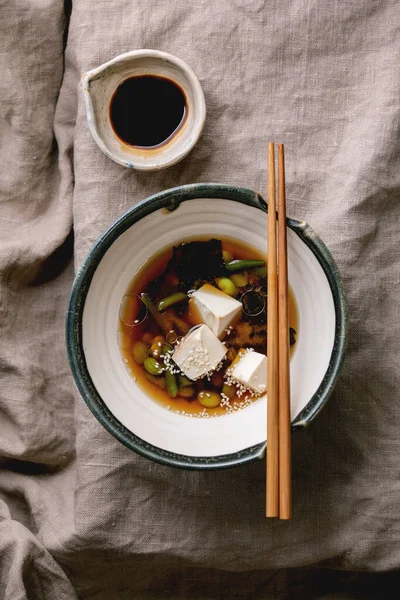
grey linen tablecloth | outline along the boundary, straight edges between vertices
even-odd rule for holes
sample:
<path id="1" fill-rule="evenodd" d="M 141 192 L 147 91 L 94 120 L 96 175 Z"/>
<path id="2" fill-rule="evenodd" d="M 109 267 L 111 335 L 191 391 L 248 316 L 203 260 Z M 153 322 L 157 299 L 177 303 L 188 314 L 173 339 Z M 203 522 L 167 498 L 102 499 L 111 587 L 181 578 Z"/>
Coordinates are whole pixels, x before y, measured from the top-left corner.
<path id="1" fill-rule="evenodd" d="M 178 4 L 164 0 L 65 1 L 57 0 L 3 0 L 0 4 L 0 166 L 1 170 L 0 255 L 1 380 L 0 393 L 0 600 L 22 599 L 241 598 L 386 598 L 379 573 L 360 583 L 342 571 L 396 571 L 400 563 L 399 249 L 399 4 L 397 0 L 339 1 L 187 0 Z M 94 418 L 75 389 L 67 362 L 64 337 L 64 315 L 74 274 L 95 240 L 122 212 L 150 194 L 179 184 L 211 181 L 238 184 L 266 193 L 266 144 L 269 139 L 286 143 L 288 215 L 308 221 L 328 244 L 343 274 L 351 311 L 347 361 L 333 397 L 314 423 L 293 438 L 294 520 L 288 523 L 264 519 L 264 463 L 212 473 L 184 472 L 163 467 L 139 457 L 115 441 Z M 138 173 L 114 164 L 99 151 L 88 130 L 83 99 L 77 87 L 81 74 L 121 53 L 145 47 L 168 51 L 187 61 L 197 73 L 205 93 L 208 112 L 204 135 L 194 151 L 179 165 L 158 173 Z"/>

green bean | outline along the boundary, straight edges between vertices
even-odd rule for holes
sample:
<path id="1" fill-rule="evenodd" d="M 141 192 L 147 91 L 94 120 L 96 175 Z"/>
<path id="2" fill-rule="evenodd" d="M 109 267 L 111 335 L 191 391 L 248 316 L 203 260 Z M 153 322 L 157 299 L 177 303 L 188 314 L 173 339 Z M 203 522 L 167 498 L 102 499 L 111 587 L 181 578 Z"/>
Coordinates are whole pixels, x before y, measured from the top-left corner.
<path id="1" fill-rule="evenodd" d="M 166 384 L 168 393 L 171 397 L 175 397 L 177 395 L 178 391 L 177 383 L 175 374 L 172 373 L 168 370 L 166 370 L 165 373 Z"/>
<path id="2" fill-rule="evenodd" d="M 233 385 L 228 384 L 224 384 L 222 389 L 222 393 L 230 399 L 235 395 L 235 386 Z"/>
<path id="3" fill-rule="evenodd" d="M 177 379 L 175 375 L 171 372 L 166 365 L 165 371 L 165 375 L 166 385 L 168 393 L 171 397 L 175 397 L 177 395 L 178 391 Z M 165 360 L 166 355 L 172 353 L 172 348 L 169 344 L 165 343 L 162 346 L 160 355 L 164 357 L 164 364 L 167 365 L 167 361 L 170 365 L 169 361 Z"/>
<path id="4" fill-rule="evenodd" d="M 234 260 L 226 264 L 226 269 L 229 271 L 239 271 L 255 267 L 260 267 L 265 265 L 265 261 L 259 260 L 244 259 L 242 260 Z"/>
<path id="5" fill-rule="evenodd" d="M 248 278 L 247 273 L 237 273 L 232 275 L 230 278 L 236 286 L 240 288 L 246 286 L 248 282 Z"/>
<path id="6" fill-rule="evenodd" d="M 179 386 L 180 388 L 187 387 L 191 386 L 193 382 L 187 377 L 185 375 L 181 374 L 178 375 Z"/>
<path id="7" fill-rule="evenodd" d="M 179 388 L 178 394 L 182 397 L 186 398 L 190 398 L 194 396 L 195 392 L 194 388 L 190 387 L 183 387 Z"/>
<path id="8" fill-rule="evenodd" d="M 163 356 L 165 363 L 165 356 L 168 354 L 166 353 L 171 353 L 173 349 L 171 345 L 167 343 L 164 343 L 161 348 L 160 356 Z"/>
<path id="9" fill-rule="evenodd" d="M 217 280 L 217 284 L 219 289 L 226 294 L 230 296 L 234 296 L 236 294 L 237 290 L 237 289 L 234 283 L 228 278 L 221 278 Z"/>
<path id="10" fill-rule="evenodd" d="M 223 259 L 225 263 L 231 262 L 233 259 L 233 255 L 230 251 L 224 250 L 223 249 L 222 256 L 223 254 Z"/>
<path id="11" fill-rule="evenodd" d="M 141 299 L 150 312 L 152 316 L 161 329 L 163 330 L 165 334 L 168 333 L 169 329 L 168 323 L 167 323 L 162 314 L 159 313 L 157 309 L 150 296 L 146 293 L 141 293 Z"/>
<path id="12" fill-rule="evenodd" d="M 154 358 L 147 358 L 144 362 L 144 367 L 147 372 L 152 375 L 157 375 L 161 374 L 164 370 L 164 369 L 163 365 Z"/>
<path id="13" fill-rule="evenodd" d="M 170 307 L 187 300 L 188 296 L 187 295 L 183 293 L 177 292 L 163 299 L 158 303 L 158 307 L 157 308 L 159 312 L 160 312 Z"/>

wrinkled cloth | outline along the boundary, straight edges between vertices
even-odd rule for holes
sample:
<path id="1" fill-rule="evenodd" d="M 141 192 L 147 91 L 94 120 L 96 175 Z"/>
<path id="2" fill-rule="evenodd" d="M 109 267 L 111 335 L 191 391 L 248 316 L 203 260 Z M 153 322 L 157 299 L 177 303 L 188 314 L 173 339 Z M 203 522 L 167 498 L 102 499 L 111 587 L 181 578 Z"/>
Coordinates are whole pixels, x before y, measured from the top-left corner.
<path id="1" fill-rule="evenodd" d="M 57 0 L 0 1 L 0 279 L 0 598 L 5 600 L 40 599 L 47 600 L 161 598 L 382 598 L 382 574 L 400 568 L 399 250 L 399 74 L 400 6 L 397 0 L 279 2 L 275 0 L 187 0 L 178 4 L 164 0 L 65 1 Z M 266 195 L 266 142 L 285 142 L 288 215 L 308 221 L 327 243 L 342 273 L 348 298 L 350 321 L 347 359 L 333 396 L 309 428 L 293 436 L 293 482 L 294 518 L 290 523 L 264 519 L 264 462 L 217 472 L 186 472 L 161 466 L 135 455 L 112 437 L 91 414 L 75 388 L 65 355 L 64 318 L 74 273 L 99 235 L 123 212 L 148 195 L 181 184 L 210 181 L 248 186 Z M 207 116 L 204 134 L 192 153 L 176 166 L 156 173 L 136 172 L 117 165 L 102 154 L 90 136 L 79 82 L 81 74 L 121 53 L 138 48 L 157 48 L 177 55 L 195 69 L 205 93 Z M 343 571 L 374 571 L 360 582 Z"/>

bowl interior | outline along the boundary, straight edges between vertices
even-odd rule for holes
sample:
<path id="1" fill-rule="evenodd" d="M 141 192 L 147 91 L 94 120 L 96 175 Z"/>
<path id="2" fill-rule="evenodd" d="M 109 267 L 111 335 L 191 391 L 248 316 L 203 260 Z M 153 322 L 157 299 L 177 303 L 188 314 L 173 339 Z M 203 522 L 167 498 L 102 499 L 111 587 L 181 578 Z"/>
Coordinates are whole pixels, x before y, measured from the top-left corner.
<path id="1" fill-rule="evenodd" d="M 197 78 L 188 66 L 182 61 L 165 53 L 142 50 L 129 53 L 86 75 L 91 82 L 86 87 L 88 98 L 89 125 L 96 141 L 104 152 L 116 162 L 135 169 L 153 170 L 165 167 L 176 162 L 185 156 L 194 145 L 202 131 L 205 115 L 204 96 Z M 187 115 L 183 124 L 168 142 L 154 148 L 145 148 L 135 147 L 127 144 L 115 134 L 111 124 L 109 113 L 110 102 L 115 91 L 122 82 L 129 77 L 150 74 L 170 78 L 180 86 L 186 96 L 187 104 Z"/>
<path id="2" fill-rule="evenodd" d="M 249 407 L 234 414 L 212 419 L 191 419 L 167 410 L 148 397 L 127 372 L 118 346 L 117 333 L 120 302 L 135 273 L 158 251 L 186 239 L 202 236 L 236 238 L 267 253 L 267 216 L 257 208 L 222 198 L 198 198 L 181 204 L 176 210 L 170 212 L 163 208 L 149 214 L 123 232 L 109 248 L 99 263 L 91 281 L 84 306 L 82 322 L 82 344 L 87 368 L 92 382 L 111 413 L 131 432 L 149 444 L 170 452 L 191 457 L 213 457 L 235 453 L 266 441 L 266 397 L 262 398 Z M 289 279 L 299 311 L 299 322 L 297 343 L 291 362 L 291 402 L 293 419 L 306 407 L 319 387 L 328 369 L 335 341 L 335 307 L 329 282 L 318 260 L 308 246 L 295 232 L 288 228 L 288 255 Z"/>

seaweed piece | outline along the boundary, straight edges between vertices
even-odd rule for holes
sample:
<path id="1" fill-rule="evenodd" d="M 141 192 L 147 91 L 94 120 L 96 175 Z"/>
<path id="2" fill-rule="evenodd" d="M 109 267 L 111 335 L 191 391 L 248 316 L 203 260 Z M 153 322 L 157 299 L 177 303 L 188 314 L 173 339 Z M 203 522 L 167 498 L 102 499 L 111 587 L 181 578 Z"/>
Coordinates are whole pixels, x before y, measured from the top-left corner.
<path id="1" fill-rule="evenodd" d="M 226 338 L 226 347 L 233 347 L 236 349 L 250 347 L 254 348 L 256 351 L 264 353 L 266 352 L 266 341 L 267 337 L 266 324 L 253 325 L 248 322 L 242 321 L 236 327 L 232 335 Z"/>
<path id="2" fill-rule="evenodd" d="M 187 290 L 195 286 L 196 287 L 205 281 L 226 275 L 226 269 L 222 253 L 222 245 L 220 240 L 214 239 L 207 241 L 198 241 L 183 243 L 173 248 L 173 256 L 168 264 L 167 271 L 174 271 L 178 276 L 181 288 Z"/>
<path id="3" fill-rule="evenodd" d="M 295 329 L 291 327 L 290 327 L 289 331 L 290 339 L 290 346 L 294 345 L 296 343 L 296 339 L 297 333 Z"/>

